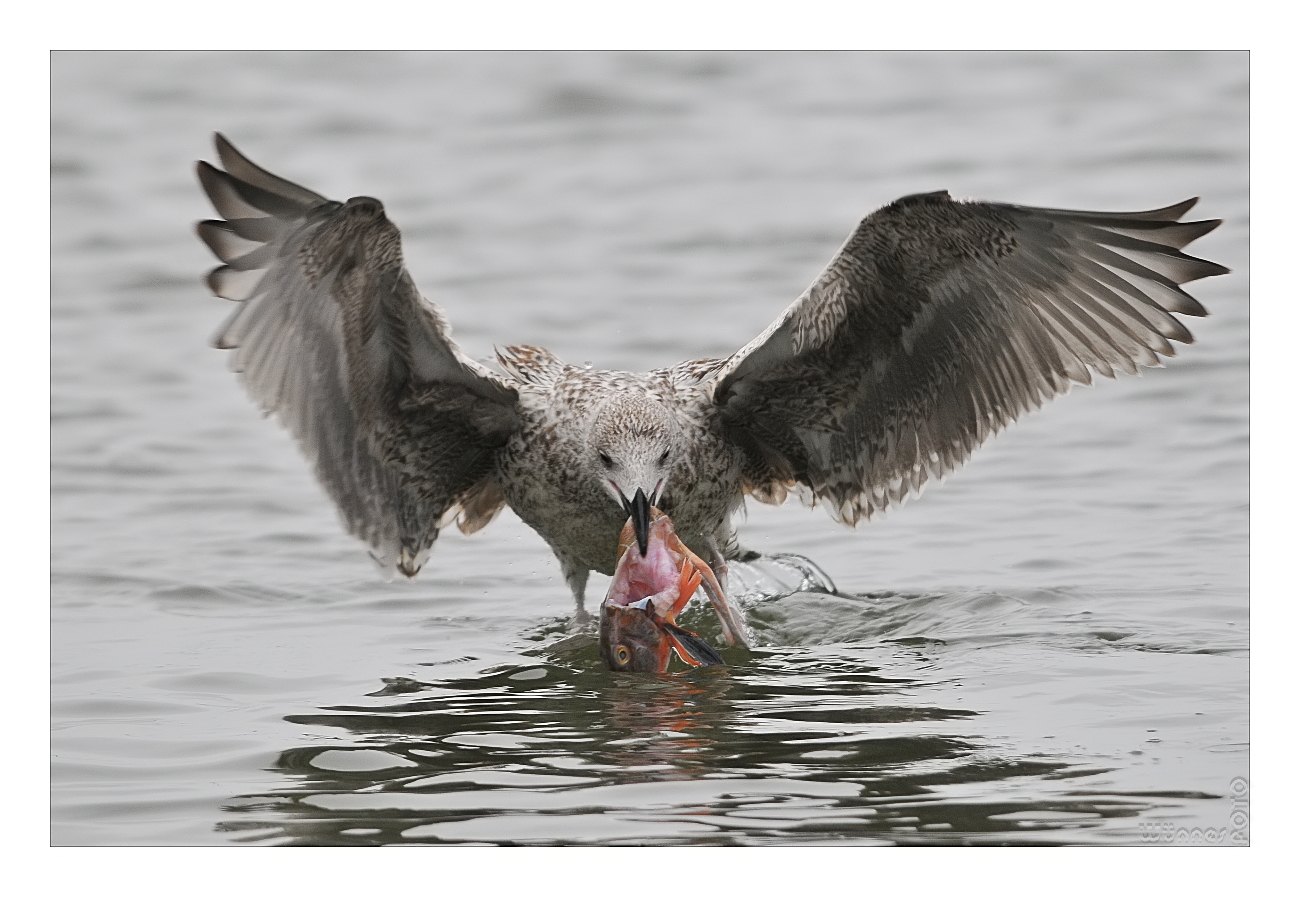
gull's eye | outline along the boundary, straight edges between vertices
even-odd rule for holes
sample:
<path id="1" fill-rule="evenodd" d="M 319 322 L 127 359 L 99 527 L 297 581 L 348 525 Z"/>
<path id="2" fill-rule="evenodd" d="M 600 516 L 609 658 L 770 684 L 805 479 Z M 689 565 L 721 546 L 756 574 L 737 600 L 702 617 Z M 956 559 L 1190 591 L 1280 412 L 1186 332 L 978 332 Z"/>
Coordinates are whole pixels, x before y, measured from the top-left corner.
<path id="1" fill-rule="evenodd" d="M 608 469 L 612 469 L 613 465 L 613 459 L 605 452 L 601 450 L 598 454 L 603 465 Z"/>
<path id="2" fill-rule="evenodd" d="M 631 653 L 625 645 L 619 645 L 615 652 L 615 659 L 620 666 L 626 665 L 631 660 Z"/>
<path id="3" fill-rule="evenodd" d="M 659 465 L 661 466 L 665 465 L 668 461 L 670 452 L 666 449 L 659 459 Z"/>

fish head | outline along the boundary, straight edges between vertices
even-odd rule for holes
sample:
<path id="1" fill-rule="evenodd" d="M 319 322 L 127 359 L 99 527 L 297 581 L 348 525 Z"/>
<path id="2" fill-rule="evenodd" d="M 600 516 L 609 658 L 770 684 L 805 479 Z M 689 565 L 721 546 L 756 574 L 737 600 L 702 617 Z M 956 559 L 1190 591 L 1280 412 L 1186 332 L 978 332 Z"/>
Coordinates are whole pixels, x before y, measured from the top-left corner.
<path id="1" fill-rule="evenodd" d="M 602 606 L 600 622 L 600 654 L 607 667 L 613 671 L 660 673 L 667 671 L 671 658 L 672 644 L 667 631 L 651 610 L 642 604 L 634 607 L 606 604 Z"/>

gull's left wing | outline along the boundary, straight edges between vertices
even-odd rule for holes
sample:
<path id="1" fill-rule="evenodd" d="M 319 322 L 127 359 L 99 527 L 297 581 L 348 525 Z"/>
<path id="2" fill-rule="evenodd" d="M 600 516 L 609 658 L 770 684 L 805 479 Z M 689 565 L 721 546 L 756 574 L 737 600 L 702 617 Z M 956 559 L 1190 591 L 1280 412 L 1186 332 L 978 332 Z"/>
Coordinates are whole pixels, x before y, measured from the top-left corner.
<path id="1" fill-rule="evenodd" d="M 1191 333 L 1171 314 L 1204 315 L 1206 310 L 1178 285 L 1228 270 L 1178 251 L 1221 222 L 1179 220 L 1196 200 L 1146 212 L 1110 213 L 1031 208 L 983 202 L 957 202 L 941 192 L 902 198 L 865 218 L 817 280 L 766 331 L 712 371 L 713 394 L 727 437 L 745 453 L 745 489 L 759 499 L 778 504 L 793 487 L 809 502 L 826 501 L 835 518 L 850 525 L 903 499 L 962 464 L 977 446 L 1020 414 L 1100 372 L 1103 376 L 1160 364 L 1158 355 L 1173 356 L 1170 340 L 1191 343 Z"/>

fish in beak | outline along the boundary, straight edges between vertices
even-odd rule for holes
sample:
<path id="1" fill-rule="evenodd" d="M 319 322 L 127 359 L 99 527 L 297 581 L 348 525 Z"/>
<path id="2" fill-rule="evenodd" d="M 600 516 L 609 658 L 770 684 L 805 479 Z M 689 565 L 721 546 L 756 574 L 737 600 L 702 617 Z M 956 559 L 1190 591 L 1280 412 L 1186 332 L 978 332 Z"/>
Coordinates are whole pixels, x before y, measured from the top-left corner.
<path id="1" fill-rule="evenodd" d="M 724 635 L 730 645 L 746 643 L 740 623 L 726 600 L 711 568 L 682 544 L 668 515 L 646 503 L 645 539 L 641 538 L 634 514 L 625 525 L 619 542 L 619 560 L 611 586 L 600 610 L 600 649 L 602 658 L 612 671 L 666 673 L 673 652 L 692 667 L 724 664 L 720 655 L 697 635 L 676 625 L 675 618 L 702 585 L 722 622 Z M 635 540 L 639 552 L 628 551 Z"/>

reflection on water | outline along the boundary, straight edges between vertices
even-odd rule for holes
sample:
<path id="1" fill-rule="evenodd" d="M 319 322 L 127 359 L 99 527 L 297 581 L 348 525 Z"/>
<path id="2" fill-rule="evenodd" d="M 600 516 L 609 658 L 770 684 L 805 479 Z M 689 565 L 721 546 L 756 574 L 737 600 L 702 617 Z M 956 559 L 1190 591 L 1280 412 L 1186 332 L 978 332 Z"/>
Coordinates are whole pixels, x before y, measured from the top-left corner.
<path id="1" fill-rule="evenodd" d="M 881 841 L 896 843 L 1063 843 L 1133 837 L 1134 819 L 1153 810 L 1224 799 L 1225 794 L 1124 792 L 1105 779 L 1114 768 L 1049 751 L 1028 752 L 981 733 L 975 719 L 1014 708 L 975 709 L 961 692 L 962 653 L 1017 641 L 1028 628 L 1054 628 L 1063 621 L 1048 616 L 1055 596 L 848 596 L 808 587 L 788 594 L 748 593 L 748 613 L 766 646 L 725 651 L 729 665 L 658 676 L 609 673 L 602 665 L 592 633 L 569 634 L 560 620 L 534 632 L 533 663 L 511 665 L 460 678 L 390 679 L 363 701 L 287 718 L 296 727 L 331 730 L 349 746 L 299 747 L 282 751 L 275 766 L 288 780 L 281 789 L 231 800 L 219 829 L 242 841 L 313 844 L 368 844 L 426 842 L 528 844 L 740 844 Z M 944 641 L 913 634 L 964 612 L 984 622 L 965 647 L 959 623 Z M 1122 634 L 1090 632 L 1085 621 L 1065 637 L 1071 653 L 1123 642 Z M 708 608 L 694 607 L 692 624 L 710 638 Z M 996 635 L 998 613 L 1018 624 Z M 769 577 L 750 569 L 750 582 Z M 843 636 L 830 639 L 831 620 Z"/>

